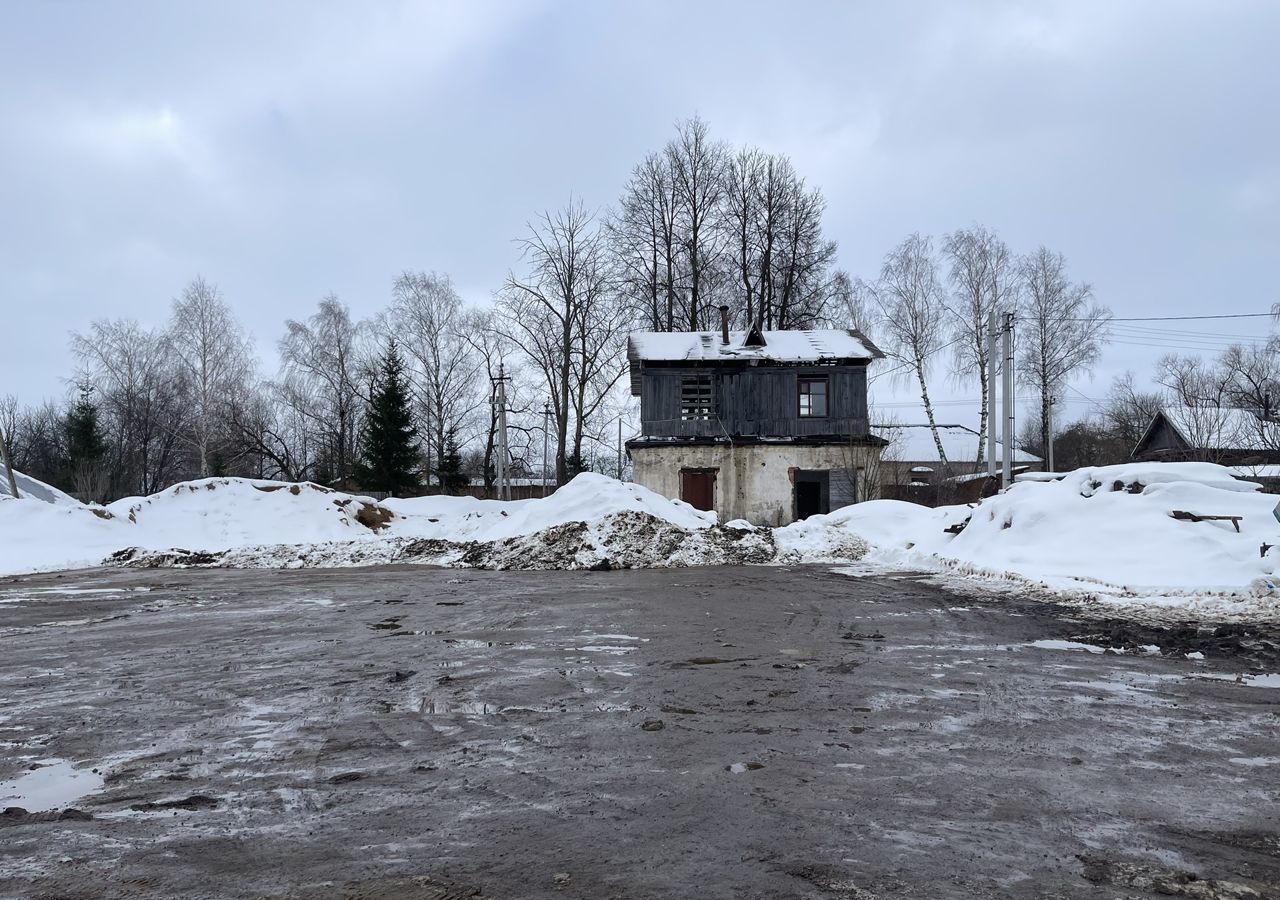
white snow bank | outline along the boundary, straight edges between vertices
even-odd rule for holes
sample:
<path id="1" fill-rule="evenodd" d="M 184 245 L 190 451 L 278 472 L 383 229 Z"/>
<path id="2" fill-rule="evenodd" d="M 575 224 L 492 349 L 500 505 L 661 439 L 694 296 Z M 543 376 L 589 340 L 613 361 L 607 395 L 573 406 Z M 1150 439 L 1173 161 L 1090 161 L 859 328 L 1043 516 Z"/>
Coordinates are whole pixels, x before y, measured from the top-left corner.
<path id="1" fill-rule="evenodd" d="M 1280 550 L 1260 557 L 1260 544 L 1280 542 L 1280 526 L 1271 513 L 1279 497 L 1258 493 L 1258 485 L 1238 480 L 1225 467 L 1204 463 L 1142 463 L 1080 469 L 1054 478 L 1019 481 L 1006 492 L 975 505 L 927 509 L 889 501 L 861 504 L 831 515 L 877 548 L 870 558 L 916 566 L 941 563 L 951 571 L 980 576 L 1016 576 L 1063 592 L 1095 591 L 1121 598 L 1164 597 L 1175 603 L 1200 594 L 1237 594 L 1243 597 L 1279 597 L 1280 582 L 1273 580 Z M 1239 534 L 1230 521 L 1181 521 L 1170 516 L 1176 510 L 1205 515 L 1241 516 Z M 946 533 L 946 527 L 968 522 L 958 534 Z"/>
<path id="2" fill-rule="evenodd" d="M 691 530 L 709 527 L 717 523 L 716 513 L 701 511 L 682 501 L 668 499 L 640 485 L 622 482 L 599 474 L 583 473 L 548 497 L 518 501 L 499 501 L 439 496 L 384 501 L 385 505 L 406 520 L 393 525 L 394 533 L 405 536 L 454 540 L 499 540 L 525 535 L 572 522 L 595 522 L 607 516 L 625 512 L 647 513 L 678 527 Z"/>
<path id="3" fill-rule="evenodd" d="M 872 567 L 936 571 L 957 579 L 1025 590 L 1029 583 L 1060 595 L 1129 604 L 1195 606 L 1235 616 L 1243 607 L 1280 616 L 1280 548 L 1260 557 L 1261 543 L 1280 543 L 1280 526 L 1271 514 L 1277 500 L 1217 465 L 1194 463 L 1145 463 L 1092 468 L 1015 483 L 1007 492 L 974 505 L 933 509 L 898 501 L 870 501 L 780 528 L 755 527 L 736 521 L 720 526 L 715 516 L 635 485 L 584 473 L 546 499 L 504 502 L 452 497 L 374 500 L 310 485 L 223 478 L 184 483 L 153 496 L 117 501 L 104 509 L 27 500 L 0 499 L 0 575 L 93 565 L 126 548 L 141 548 L 140 558 L 178 548 L 200 554 L 230 554 L 214 560 L 174 556 L 152 564 L 197 563 L 256 566 L 342 566 L 404 561 L 496 568 L 557 568 L 856 561 Z M 1184 521 L 1170 517 L 1174 509 L 1202 515 L 1241 516 L 1239 533 L 1229 521 Z"/>
<path id="4" fill-rule="evenodd" d="M 356 543 L 365 548 L 349 552 L 352 562 L 381 561 L 395 557 L 377 547 L 391 539 L 431 539 L 458 543 L 499 541 L 527 536 L 573 522 L 599 523 L 624 513 L 643 513 L 688 532 L 715 526 L 717 516 L 637 486 L 594 474 L 583 474 L 545 499 L 504 502 L 442 496 L 378 501 L 306 483 L 297 484 L 238 478 L 213 478 L 181 483 L 152 496 L 121 499 L 103 508 L 57 506 L 27 498 L 0 502 L 0 574 L 16 574 L 97 565 L 111 555 L 128 548 L 159 552 L 177 548 L 198 553 L 215 553 L 269 545 L 313 546 Z"/>
<path id="5" fill-rule="evenodd" d="M 364 510 L 379 512 L 375 501 L 334 492 L 316 485 L 224 478 L 184 482 L 150 497 L 121 499 L 105 507 L 55 505 L 28 498 L 0 500 L 0 574 L 14 574 L 97 565 L 113 553 L 131 546 L 153 551 L 180 548 L 197 551 L 217 551 L 250 544 L 285 542 L 301 543 L 374 538 L 376 533 L 357 520 Z"/>
<path id="6" fill-rule="evenodd" d="M 54 487 L 15 470 L 14 474 L 20 497 L 24 499 L 32 499 L 63 506 L 81 506 L 80 502 L 62 491 Z M 0 469 L 0 498 L 12 498 L 7 477 Z"/>

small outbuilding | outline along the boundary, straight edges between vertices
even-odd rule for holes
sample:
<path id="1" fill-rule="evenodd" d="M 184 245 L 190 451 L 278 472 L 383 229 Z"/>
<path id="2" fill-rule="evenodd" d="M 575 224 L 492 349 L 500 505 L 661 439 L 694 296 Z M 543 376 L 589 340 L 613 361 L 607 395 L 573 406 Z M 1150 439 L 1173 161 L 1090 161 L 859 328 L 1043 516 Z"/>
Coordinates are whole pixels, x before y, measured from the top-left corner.
<path id="1" fill-rule="evenodd" d="M 1141 461 L 1206 461 L 1224 465 L 1250 467 L 1280 464 L 1280 422 L 1253 409 L 1207 406 L 1170 406 L 1158 410 L 1132 452 L 1132 458 Z"/>

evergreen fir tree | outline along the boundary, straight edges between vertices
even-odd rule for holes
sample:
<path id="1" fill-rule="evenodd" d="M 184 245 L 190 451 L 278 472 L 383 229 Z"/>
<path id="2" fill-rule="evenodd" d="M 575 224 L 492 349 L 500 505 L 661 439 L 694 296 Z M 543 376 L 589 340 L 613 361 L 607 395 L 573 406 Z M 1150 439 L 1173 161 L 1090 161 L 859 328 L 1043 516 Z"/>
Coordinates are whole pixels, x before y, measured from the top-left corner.
<path id="1" fill-rule="evenodd" d="M 357 480 L 365 490 L 384 491 L 394 496 L 416 493 L 421 485 L 417 467 L 420 456 L 416 438 L 418 433 L 412 421 L 408 381 L 396 342 L 391 339 L 383 356 L 379 372 L 374 382 L 360 439 L 361 458 L 354 471 Z"/>
<path id="2" fill-rule="evenodd" d="M 457 445 L 455 433 L 452 429 L 448 433 L 445 451 L 435 472 L 440 487 L 443 493 L 452 495 L 461 493 L 467 487 L 468 479 L 462 468 L 462 458 Z"/>
<path id="3" fill-rule="evenodd" d="M 64 425 L 67 451 L 67 484 L 86 501 L 101 501 L 106 493 L 106 479 L 105 462 L 107 447 L 99 423 L 98 409 L 92 398 L 92 388 L 82 383 L 80 387 L 80 397 L 67 413 Z"/>

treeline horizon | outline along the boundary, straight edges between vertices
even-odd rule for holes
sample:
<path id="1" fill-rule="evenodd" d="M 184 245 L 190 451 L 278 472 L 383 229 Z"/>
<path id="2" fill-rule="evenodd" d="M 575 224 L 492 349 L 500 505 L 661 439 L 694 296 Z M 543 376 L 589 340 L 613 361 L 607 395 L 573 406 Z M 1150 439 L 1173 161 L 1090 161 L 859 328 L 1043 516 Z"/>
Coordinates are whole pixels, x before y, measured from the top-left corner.
<path id="1" fill-rule="evenodd" d="M 980 432 L 987 430 L 987 320 L 992 313 L 1016 312 L 1017 378 L 1040 398 L 1036 432 L 1022 435 L 1024 446 L 1048 443 L 1047 410 L 1071 379 L 1093 367 L 1106 340 L 1110 310 L 1095 302 L 1089 283 L 1071 278 L 1064 256 L 1043 246 L 1018 255 L 991 229 L 975 224 L 934 239 L 913 233 L 890 250 L 874 278 L 855 278 L 836 266 L 838 246 L 822 229 L 825 200 L 784 155 L 714 141 L 705 122 L 696 118 L 679 123 L 674 138 L 634 166 L 615 205 L 596 213 L 577 200 L 535 216 L 517 242 L 518 260 L 489 301 L 468 308 L 445 273 L 409 269 L 393 279 L 387 306 L 362 321 L 333 293 L 323 297 L 309 315 L 283 322 L 277 373 L 264 373 L 248 336 L 216 284 L 197 275 L 176 298 L 165 325 L 149 327 L 129 318 L 102 318 L 70 338 L 76 367 L 68 381 L 72 397 L 21 407 L 11 394 L 0 402 L 0 450 L 13 468 L 92 500 L 150 494 L 179 481 L 224 474 L 382 490 L 353 476 L 371 471 L 361 447 L 381 360 L 393 338 L 403 359 L 408 421 L 420 490 L 458 490 L 468 477 L 493 487 L 498 432 L 493 387 L 500 370 L 506 375 L 510 472 L 518 478 L 543 473 L 544 436 L 550 480 L 561 485 L 580 470 L 615 471 L 618 424 L 634 417 L 624 385 L 626 335 L 631 331 L 715 330 L 724 304 L 735 328 L 856 327 L 871 336 L 890 357 L 884 371 L 912 380 L 937 438 L 929 385 L 946 357 L 948 378 L 981 386 Z M 1186 398 L 1210 394 L 1208 372 L 1171 359 L 1156 374 L 1168 391 Z M 1242 352 L 1223 364 L 1237 381 L 1274 384 L 1275 373 Z M 1127 401 L 1149 407 L 1153 395 L 1139 395 L 1129 378 Z M 1123 385 L 1116 385 L 1116 410 L 1125 403 Z M 1219 395 L 1241 397 L 1241 390 L 1222 388 Z"/>

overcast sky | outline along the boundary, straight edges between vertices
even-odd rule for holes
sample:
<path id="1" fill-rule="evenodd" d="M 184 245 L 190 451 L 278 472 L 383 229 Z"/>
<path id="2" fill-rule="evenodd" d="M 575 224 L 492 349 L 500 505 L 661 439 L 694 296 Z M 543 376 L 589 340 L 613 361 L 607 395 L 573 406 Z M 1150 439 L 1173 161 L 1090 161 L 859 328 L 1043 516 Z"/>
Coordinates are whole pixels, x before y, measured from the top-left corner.
<path id="1" fill-rule="evenodd" d="M 361 316 L 385 305 L 394 276 L 406 268 L 448 271 L 468 301 L 484 302 L 516 260 L 512 241 L 532 214 L 576 195 L 602 209 L 615 200 L 632 165 L 671 136 L 676 121 L 698 113 L 718 137 L 786 153 L 828 199 L 827 230 L 839 243 L 841 267 L 872 277 L 885 251 L 912 230 L 938 234 L 976 221 L 996 229 L 1017 250 L 1050 245 L 1118 316 L 1266 311 L 1275 300 L 1280 244 L 1280 6 L 1275 2 L 797 3 L 523 2 L 389 3 L 65 3 L 7 3 L 0 45 L 0 294 L 6 321 L 0 388 L 30 401 L 64 394 L 73 367 L 67 333 L 101 317 L 131 317 L 159 325 L 184 284 L 198 273 L 219 284 L 270 366 L 284 318 L 308 316 L 321 296 L 333 290 Z M 1154 347 L 1112 344 L 1094 381 L 1077 382 L 1078 395 L 1101 396 L 1112 374 L 1131 366 L 1141 370 L 1182 335 L 1154 335 Z M 1193 345 L 1202 333 L 1253 334 L 1265 321 L 1181 325 Z"/>

